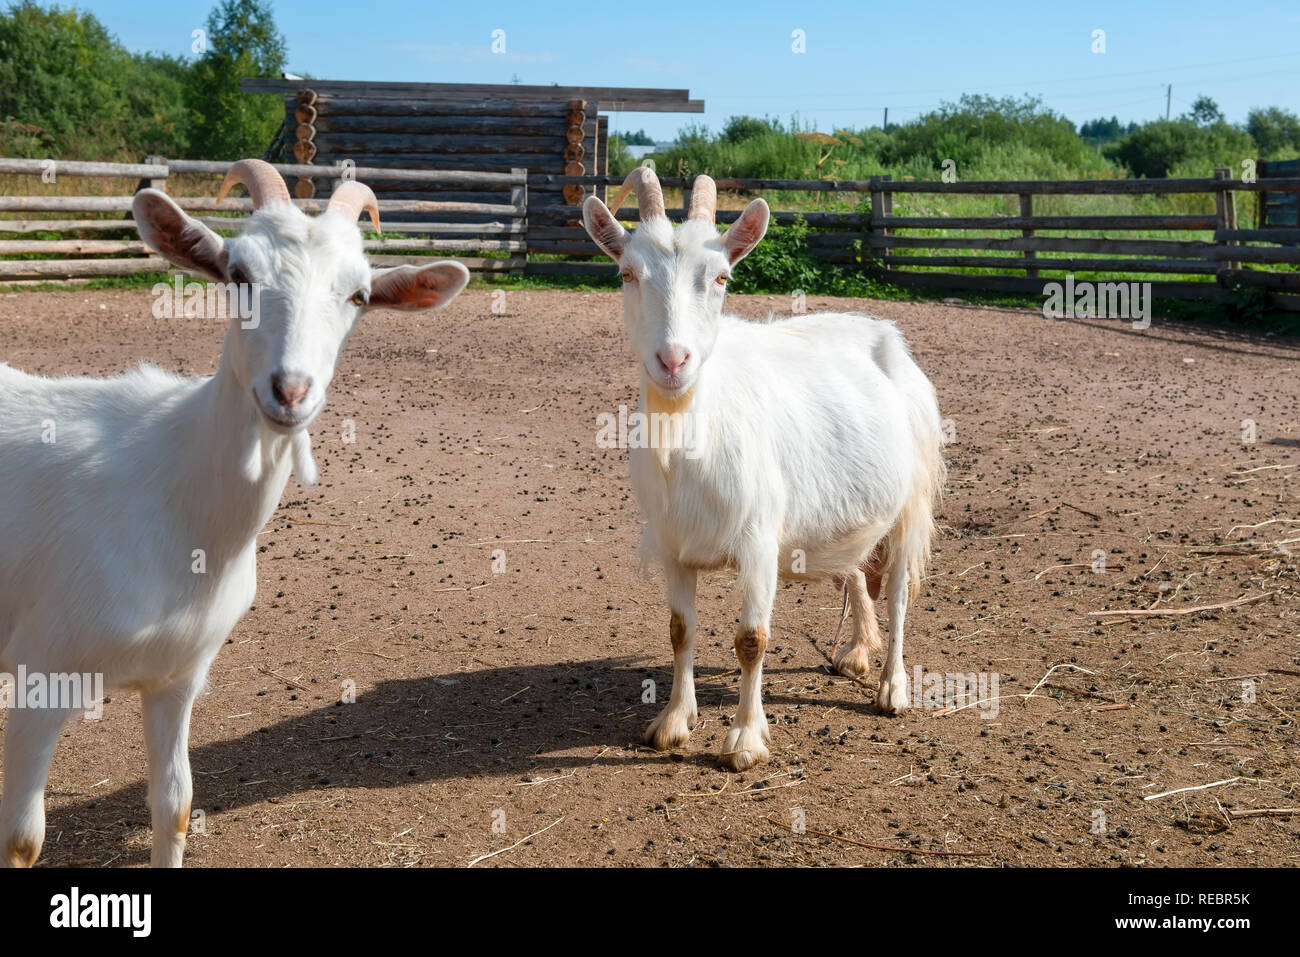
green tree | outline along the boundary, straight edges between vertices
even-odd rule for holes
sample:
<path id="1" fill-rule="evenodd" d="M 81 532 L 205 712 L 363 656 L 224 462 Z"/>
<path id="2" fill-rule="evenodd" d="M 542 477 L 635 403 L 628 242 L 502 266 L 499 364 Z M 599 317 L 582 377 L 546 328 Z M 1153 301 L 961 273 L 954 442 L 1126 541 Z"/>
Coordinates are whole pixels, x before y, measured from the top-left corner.
<path id="1" fill-rule="evenodd" d="M 240 93 L 239 82 L 243 77 L 275 75 L 284 69 L 286 58 L 285 38 L 277 31 L 269 0 L 223 0 L 210 14 L 206 26 L 205 47 L 189 72 L 185 93 L 186 103 L 193 115 L 190 143 L 191 154 L 207 159 L 232 159 L 261 155 L 283 121 L 282 99 L 274 95 L 252 95 Z"/>
<path id="2" fill-rule="evenodd" d="M 655 141 L 642 129 L 635 132 L 626 132 L 611 135 L 617 135 L 624 144 L 630 146 L 653 146 Z"/>
<path id="3" fill-rule="evenodd" d="M 731 116 L 724 126 L 721 138 L 725 142 L 736 143 L 777 133 L 784 132 L 779 120 L 746 116 Z"/>
<path id="4" fill-rule="evenodd" d="M 1252 109 L 1248 114 L 1246 128 L 1257 146 L 1260 158 L 1279 158 L 1281 154 L 1300 151 L 1300 118 L 1294 112 L 1278 107 Z"/>
<path id="5" fill-rule="evenodd" d="M 882 152 L 882 159 L 889 165 L 902 165 L 918 160 L 937 168 L 946 158 L 955 161 L 958 171 L 978 167 L 987 155 L 1013 147 L 1025 148 L 1042 154 L 1056 162 L 1085 169 L 1096 156 L 1079 137 L 1072 122 L 1044 107 L 1038 98 L 996 98 L 978 95 L 964 95 L 955 103 L 945 103 L 938 109 L 891 131 L 891 139 Z"/>
<path id="6" fill-rule="evenodd" d="M 1224 120 L 1222 112 L 1215 101 L 1206 95 L 1199 95 L 1193 103 L 1187 117 L 1195 124 L 1202 127 L 1209 127 Z"/>
<path id="7" fill-rule="evenodd" d="M 1136 124 L 1130 122 L 1126 127 L 1118 121 L 1117 117 L 1113 116 L 1108 120 L 1101 117 L 1081 124 L 1079 128 L 1079 136 L 1090 144 L 1099 145 L 1114 141 L 1136 129 Z"/>
<path id="8" fill-rule="evenodd" d="M 181 60 L 149 54 L 131 55 L 92 14 L 53 6 L 45 9 L 27 0 L 9 7 L 0 18 L 0 118 L 9 132 L 0 143 L 7 152 L 75 158 L 108 158 L 135 157 L 151 151 L 174 155 L 183 149 L 187 122 L 180 83 L 185 67 Z"/>
<path id="9" fill-rule="evenodd" d="M 1216 122 L 1209 126 L 1199 126 L 1188 117 L 1172 121 L 1160 120 L 1147 123 L 1122 139 L 1103 148 L 1103 153 L 1119 162 L 1137 177 L 1167 177 L 1176 167 L 1193 168 L 1198 176 L 1210 176 L 1216 167 L 1237 167 L 1241 160 L 1254 156 L 1255 144 L 1246 131 L 1222 121 Z"/>

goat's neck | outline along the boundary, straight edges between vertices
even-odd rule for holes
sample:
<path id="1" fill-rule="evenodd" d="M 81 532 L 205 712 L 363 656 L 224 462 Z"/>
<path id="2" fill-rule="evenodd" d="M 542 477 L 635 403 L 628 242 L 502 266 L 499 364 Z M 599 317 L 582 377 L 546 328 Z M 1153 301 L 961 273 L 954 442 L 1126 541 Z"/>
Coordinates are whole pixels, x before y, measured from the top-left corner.
<path id="1" fill-rule="evenodd" d="M 290 475 L 292 437 L 272 431 L 265 423 L 250 391 L 241 384 L 228 359 L 228 347 L 214 376 L 197 389 L 174 440 L 188 450 L 175 474 L 175 488 L 196 540 L 195 547 L 207 547 L 210 561 L 214 552 L 228 557 L 245 550 L 272 515 Z"/>
<path id="2" fill-rule="evenodd" d="M 642 409 L 649 418 L 649 428 L 662 438 L 661 427 L 656 421 L 656 417 L 663 416 L 684 417 L 690 415 L 698 417 L 698 412 L 693 410 L 699 381 L 689 390 L 676 397 L 665 397 L 643 371 L 641 378 Z M 697 429 L 691 429 L 684 433 L 676 432 L 670 444 L 654 447 L 653 452 L 661 470 L 666 476 L 672 465 L 672 453 L 687 436 L 698 441 L 700 434 Z M 683 428 L 679 417 L 676 424 L 664 427 L 672 429 Z"/>

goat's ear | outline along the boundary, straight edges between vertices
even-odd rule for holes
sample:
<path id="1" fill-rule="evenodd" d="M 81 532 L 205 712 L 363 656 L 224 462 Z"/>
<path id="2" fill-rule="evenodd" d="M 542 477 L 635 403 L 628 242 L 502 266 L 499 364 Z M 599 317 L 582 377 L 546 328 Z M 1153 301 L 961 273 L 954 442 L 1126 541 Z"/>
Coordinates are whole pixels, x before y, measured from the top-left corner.
<path id="1" fill-rule="evenodd" d="M 752 201 L 723 237 L 723 245 L 730 264 L 734 265 L 750 253 L 765 235 L 769 222 L 769 207 L 763 199 L 759 198 Z"/>
<path id="2" fill-rule="evenodd" d="M 440 261 L 427 266 L 404 266 L 382 271 L 373 271 L 368 308 L 391 308 L 410 311 L 445 307 L 463 290 L 470 278 L 469 271 L 463 264 L 453 261 Z"/>
<path id="3" fill-rule="evenodd" d="M 139 233 L 146 245 L 178 267 L 195 272 L 215 281 L 226 281 L 228 277 L 225 241 L 206 226 L 190 217 L 167 195 L 150 187 L 135 194 L 132 206 L 133 216 Z"/>
<path id="4" fill-rule="evenodd" d="M 616 262 L 620 262 L 626 243 L 627 233 L 600 199 L 592 195 L 583 202 L 583 221 L 585 229 L 593 241 L 609 256 Z"/>

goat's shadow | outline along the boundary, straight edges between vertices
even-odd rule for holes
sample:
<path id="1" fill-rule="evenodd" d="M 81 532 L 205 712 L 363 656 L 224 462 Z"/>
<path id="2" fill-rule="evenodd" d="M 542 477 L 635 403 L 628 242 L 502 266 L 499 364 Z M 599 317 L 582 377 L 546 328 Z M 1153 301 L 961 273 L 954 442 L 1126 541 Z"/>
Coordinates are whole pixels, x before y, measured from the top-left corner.
<path id="1" fill-rule="evenodd" d="M 684 754 L 658 753 L 640 744 L 643 729 L 666 700 L 672 671 L 648 664 L 651 658 L 620 658 L 496 668 L 382 682 L 357 696 L 355 702 L 304 705 L 303 713 L 238 736 L 191 749 L 195 808 L 211 816 L 255 804 L 321 800 L 321 793 L 340 788 L 389 789 L 485 774 L 521 778 L 592 765 L 598 754 L 601 764 L 650 764 L 684 760 L 706 766 L 717 766 L 717 746 L 702 747 L 694 737 Z M 138 781 L 109 793 L 50 809 L 42 864 L 55 866 L 92 861 L 120 866 L 148 862 L 147 841 L 131 837 L 150 824 L 143 761 Z M 697 667 L 699 709 L 735 712 L 734 673 Z M 871 696 L 847 686 L 834 696 L 839 711 L 877 715 Z M 818 692 L 784 693 L 773 689 L 765 693 L 765 704 L 797 703 L 824 705 L 830 700 Z M 812 678 L 814 670 L 770 660 L 766 675 Z M 304 697 L 304 690 L 269 677 L 267 694 Z M 222 707 L 218 694 L 201 696 L 195 711 Z M 654 681 L 658 703 L 643 702 L 647 678 Z M 78 838 L 63 845 L 48 838 L 63 832 Z"/>

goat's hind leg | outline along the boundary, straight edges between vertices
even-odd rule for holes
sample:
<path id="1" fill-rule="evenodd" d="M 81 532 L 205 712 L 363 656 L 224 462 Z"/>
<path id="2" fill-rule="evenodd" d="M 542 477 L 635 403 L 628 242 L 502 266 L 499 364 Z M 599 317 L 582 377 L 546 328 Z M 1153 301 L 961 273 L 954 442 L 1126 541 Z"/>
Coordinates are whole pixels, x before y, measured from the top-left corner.
<path id="1" fill-rule="evenodd" d="M 833 662 L 835 670 L 842 675 L 853 677 L 863 677 L 870 672 L 872 655 L 881 645 L 880 631 L 873 602 L 869 593 L 867 579 L 862 569 L 855 569 L 846 577 L 845 588 L 853 619 L 853 639 L 836 654 Z"/>
<path id="2" fill-rule="evenodd" d="M 61 732 L 72 712 L 67 708 L 22 706 L 10 709 L 4 736 L 4 789 L 0 804 L 0 867 L 32 867 L 39 857 L 45 836 L 45 791 L 52 759 Z M 13 688 L 13 694 L 24 694 L 23 688 Z"/>
<path id="3" fill-rule="evenodd" d="M 903 654 L 904 623 L 910 597 L 909 592 L 910 585 L 908 569 L 905 561 L 899 561 L 889 570 L 887 584 L 889 644 L 877 692 L 877 705 L 885 714 L 896 715 L 909 708 L 909 696 Z"/>
<path id="4" fill-rule="evenodd" d="M 674 674 L 670 698 L 662 712 L 649 724 L 643 740 L 658 750 L 667 750 L 684 744 L 698 718 L 693 676 L 694 646 L 697 625 L 696 602 L 697 573 L 674 562 L 666 562 L 665 569 L 668 602 L 671 610 L 670 635 L 674 658 Z"/>

